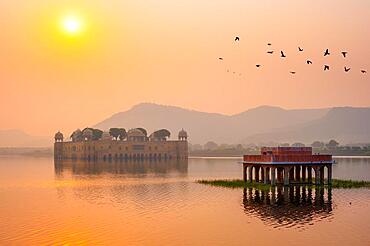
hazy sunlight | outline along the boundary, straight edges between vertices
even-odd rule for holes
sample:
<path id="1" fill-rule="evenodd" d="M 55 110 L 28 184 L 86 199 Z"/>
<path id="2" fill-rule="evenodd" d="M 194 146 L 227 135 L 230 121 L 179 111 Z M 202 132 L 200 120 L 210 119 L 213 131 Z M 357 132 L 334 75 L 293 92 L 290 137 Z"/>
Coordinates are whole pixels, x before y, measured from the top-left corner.
<path id="1" fill-rule="evenodd" d="M 62 18 L 61 24 L 63 32 L 64 32 L 70 35 L 74 35 L 78 34 L 82 32 L 83 23 L 81 19 L 82 18 L 80 18 L 76 16 L 69 16 Z"/>

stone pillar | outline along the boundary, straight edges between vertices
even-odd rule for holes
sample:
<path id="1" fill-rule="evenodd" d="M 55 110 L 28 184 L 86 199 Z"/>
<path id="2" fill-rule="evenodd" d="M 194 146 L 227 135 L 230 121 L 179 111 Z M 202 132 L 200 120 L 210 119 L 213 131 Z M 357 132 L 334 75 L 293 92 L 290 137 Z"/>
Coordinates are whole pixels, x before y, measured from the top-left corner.
<path id="1" fill-rule="evenodd" d="M 282 175 L 281 168 L 280 170 L 277 166 L 276 169 L 275 168 L 277 175 L 277 183 L 281 183 L 282 179 Z"/>
<path id="2" fill-rule="evenodd" d="M 283 184 L 284 182 L 284 176 L 283 175 L 284 169 L 280 168 L 278 168 L 278 179 L 279 183 Z"/>
<path id="3" fill-rule="evenodd" d="M 246 182 L 247 180 L 247 172 L 248 168 L 244 163 L 243 166 L 243 181 Z"/>
<path id="4" fill-rule="evenodd" d="M 302 166 L 302 180 L 304 184 L 306 181 L 306 166 Z"/>
<path id="5" fill-rule="evenodd" d="M 275 174 L 276 167 L 275 169 L 275 167 L 271 167 L 271 185 L 276 185 Z"/>
<path id="6" fill-rule="evenodd" d="M 306 167 L 308 168 L 307 173 L 308 171 L 308 183 L 311 184 L 312 184 L 312 167 L 310 166 Z"/>
<path id="7" fill-rule="evenodd" d="M 253 172 L 253 166 L 250 166 L 248 171 L 249 175 L 248 174 L 249 178 L 249 182 L 253 182 L 253 174 L 252 176 Z"/>
<path id="8" fill-rule="evenodd" d="M 315 171 L 315 184 L 318 185 L 320 184 L 320 175 L 321 177 L 320 172 L 320 167 L 314 167 Z"/>
<path id="9" fill-rule="evenodd" d="M 295 180 L 296 182 L 300 182 L 301 181 L 300 178 L 300 174 L 301 166 L 296 166 L 295 169 Z"/>
<path id="10" fill-rule="evenodd" d="M 269 174 L 268 169 L 270 168 L 266 167 L 263 167 L 264 171 L 263 174 L 264 172 L 264 184 L 268 184 L 269 182 Z"/>
<path id="11" fill-rule="evenodd" d="M 253 167 L 255 168 L 255 182 L 259 182 L 259 171 L 260 167 L 258 166 Z"/>
<path id="12" fill-rule="evenodd" d="M 289 177 L 290 169 L 289 167 L 285 167 L 284 170 L 284 185 L 289 185 Z"/>
<path id="13" fill-rule="evenodd" d="M 290 169 L 289 174 L 289 180 L 291 184 L 293 180 L 294 182 L 294 166 L 289 168 Z"/>
<path id="14" fill-rule="evenodd" d="M 323 185 L 324 183 L 324 166 L 321 166 L 320 169 L 320 184 Z"/>
<path id="15" fill-rule="evenodd" d="M 264 183 L 265 179 L 265 167 L 263 166 L 260 167 L 261 171 L 261 182 Z"/>
<path id="16" fill-rule="evenodd" d="M 329 186 L 332 182 L 332 164 L 330 164 L 327 166 L 328 170 L 328 177 L 327 178 Z"/>

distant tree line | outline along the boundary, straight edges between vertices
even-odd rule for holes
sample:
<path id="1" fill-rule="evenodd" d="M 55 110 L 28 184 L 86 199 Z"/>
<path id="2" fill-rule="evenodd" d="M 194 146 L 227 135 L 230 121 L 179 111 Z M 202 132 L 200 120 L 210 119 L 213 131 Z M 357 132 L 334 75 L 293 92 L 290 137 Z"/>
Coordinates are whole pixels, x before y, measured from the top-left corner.
<path id="1" fill-rule="evenodd" d="M 228 155 L 233 156 L 240 156 L 244 154 L 258 154 L 260 150 L 260 147 L 265 146 L 298 147 L 312 147 L 315 153 L 325 153 L 337 155 L 370 155 L 370 143 L 359 146 L 341 145 L 337 140 L 333 139 L 328 142 L 319 141 L 315 141 L 308 145 L 300 142 L 291 143 L 278 143 L 258 144 L 260 145 L 252 144 L 218 144 L 213 141 L 209 141 L 202 145 L 200 144 L 193 144 L 189 143 L 189 152 L 194 155 L 208 156 L 224 156 Z"/>

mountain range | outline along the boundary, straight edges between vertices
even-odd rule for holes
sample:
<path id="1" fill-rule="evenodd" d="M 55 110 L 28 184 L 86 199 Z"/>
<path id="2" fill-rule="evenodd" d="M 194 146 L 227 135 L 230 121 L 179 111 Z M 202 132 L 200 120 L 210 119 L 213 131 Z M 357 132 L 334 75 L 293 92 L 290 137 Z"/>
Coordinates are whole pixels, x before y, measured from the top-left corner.
<path id="1" fill-rule="evenodd" d="M 92 126 L 103 130 L 107 130 L 112 127 L 122 127 L 127 130 L 131 128 L 140 127 L 147 129 L 148 133 L 164 128 L 168 129 L 172 134 L 171 138 L 176 139 L 179 131 L 183 128 L 188 132 L 190 144 L 203 144 L 210 140 L 220 144 L 225 143 L 253 143 L 258 144 L 302 142 L 308 144 L 316 140 L 327 141 L 334 138 L 342 144 L 370 142 L 370 108 L 348 107 L 340 107 L 316 109 L 284 109 L 279 107 L 261 106 L 233 115 L 195 111 L 173 106 L 168 106 L 149 103 L 141 103 L 126 111 L 117 113 Z M 40 147 L 51 146 L 53 141 L 52 137 L 42 137 L 32 136 L 20 130 L 0 130 L 0 147 Z M 71 133 L 65 133 L 66 137 Z"/>
<path id="2" fill-rule="evenodd" d="M 315 109 L 295 109 L 289 110 L 278 107 L 266 106 L 262 106 L 233 115 L 226 115 L 222 114 L 201 112 L 172 106 L 167 106 L 149 103 L 143 103 L 137 105 L 126 111 L 117 113 L 106 119 L 96 124 L 95 127 L 102 129 L 108 129 L 111 127 L 124 127 L 127 129 L 137 127 L 144 127 L 150 132 L 162 128 L 168 128 L 172 133 L 174 138 L 177 132 L 183 128 L 188 132 L 190 143 L 204 143 L 208 141 L 214 141 L 218 143 L 260 143 L 283 142 L 297 142 L 310 143 L 315 140 L 328 141 L 333 138 L 342 143 L 370 142 L 370 108 L 342 107 Z"/>
<path id="3" fill-rule="evenodd" d="M 37 136 L 33 136 L 28 134 L 21 130 L 15 129 L 12 129 L 8 130 L 0 130 L 0 147 L 48 147 L 52 146 L 53 141 L 52 137 Z"/>

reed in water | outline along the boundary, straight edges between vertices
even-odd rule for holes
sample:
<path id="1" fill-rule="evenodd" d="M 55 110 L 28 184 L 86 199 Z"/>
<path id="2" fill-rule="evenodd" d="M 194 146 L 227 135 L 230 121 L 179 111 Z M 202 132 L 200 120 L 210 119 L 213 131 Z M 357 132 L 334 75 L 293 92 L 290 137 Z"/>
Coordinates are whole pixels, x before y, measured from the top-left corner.
<path id="1" fill-rule="evenodd" d="M 230 180 L 224 179 L 220 179 L 216 180 L 198 180 L 195 182 L 202 184 L 217 186 L 233 188 L 248 188 L 252 187 L 255 188 L 262 190 L 267 190 L 273 185 L 254 182 L 244 182 L 243 180 L 237 179 Z M 370 188 L 370 181 L 358 181 L 348 180 L 332 179 L 332 183 L 330 186 L 333 188 Z M 309 184 L 311 185 L 303 184 L 301 185 L 304 186 L 317 186 L 314 184 Z M 326 183 L 324 186 L 328 186 Z"/>

